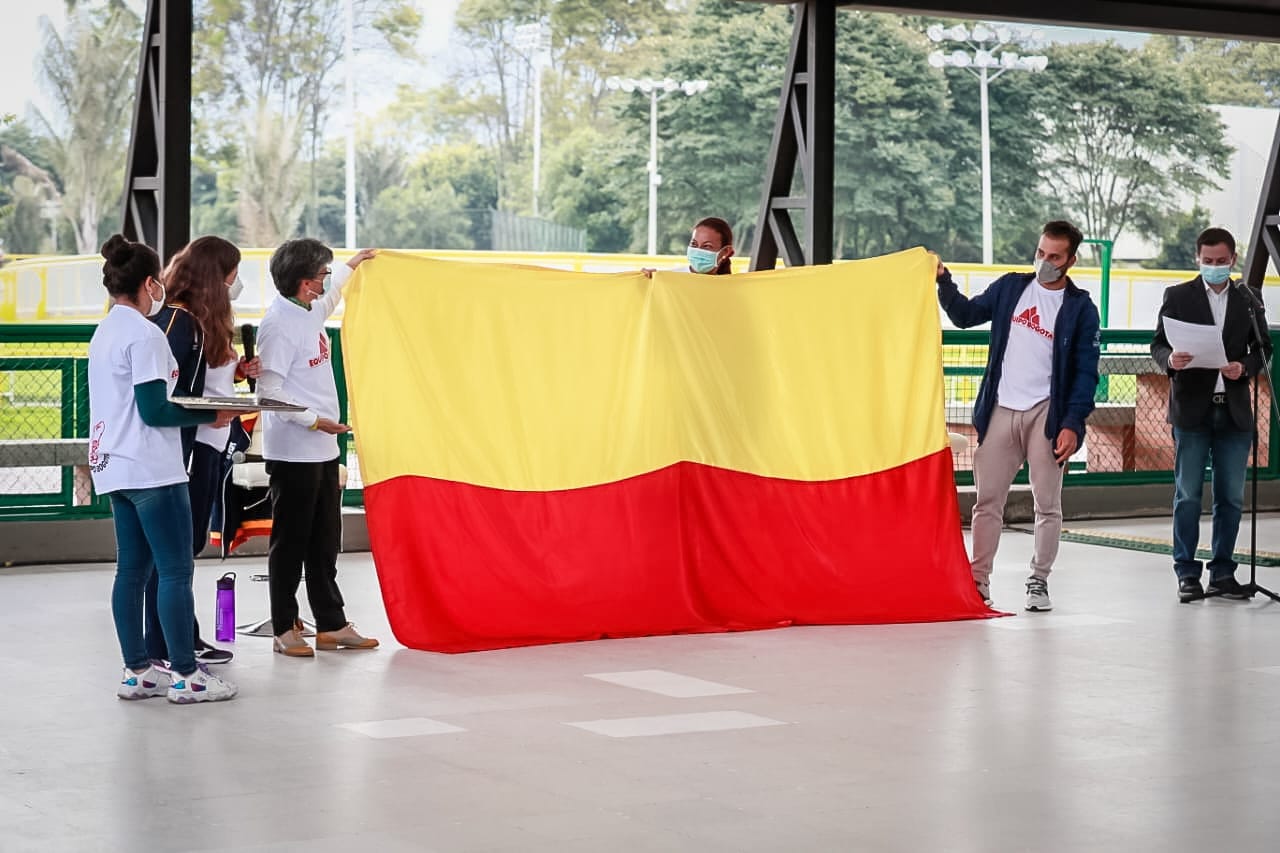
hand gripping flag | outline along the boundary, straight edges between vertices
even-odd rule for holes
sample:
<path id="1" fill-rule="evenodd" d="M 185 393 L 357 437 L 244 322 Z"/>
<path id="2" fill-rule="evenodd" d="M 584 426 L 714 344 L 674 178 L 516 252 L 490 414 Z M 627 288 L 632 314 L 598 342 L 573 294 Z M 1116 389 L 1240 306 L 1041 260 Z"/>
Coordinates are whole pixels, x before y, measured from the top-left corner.
<path id="1" fill-rule="evenodd" d="M 453 652 L 592 638 L 767 628 L 798 624 L 875 623 L 962 619 L 992 616 L 975 591 L 964 549 L 943 410 L 940 330 L 930 255 L 919 249 L 865 261 L 722 277 L 676 273 L 586 274 L 547 269 L 437 261 L 386 251 L 361 267 L 347 288 L 343 348 L 371 545 L 391 625 L 399 641 L 413 648 Z"/>

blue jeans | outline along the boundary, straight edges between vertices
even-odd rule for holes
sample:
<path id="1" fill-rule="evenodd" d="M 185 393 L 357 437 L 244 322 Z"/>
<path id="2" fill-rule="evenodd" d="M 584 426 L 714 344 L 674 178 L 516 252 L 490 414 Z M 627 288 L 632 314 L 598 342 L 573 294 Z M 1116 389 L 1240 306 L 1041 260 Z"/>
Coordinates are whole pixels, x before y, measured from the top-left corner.
<path id="1" fill-rule="evenodd" d="M 112 591 L 112 612 L 125 665 L 136 670 L 144 669 L 149 661 L 143 634 L 144 588 L 153 571 L 158 575 L 158 609 L 172 670 L 184 676 L 195 671 L 192 584 L 194 565 L 192 554 L 191 516 L 188 487 L 185 482 L 168 486 L 140 489 L 126 489 L 110 493 L 117 548 L 117 570 Z"/>
<path id="2" fill-rule="evenodd" d="M 1212 558 L 1208 565 L 1211 582 L 1232 576 L 1237 566 L 1233 556 L 1242 513 L 1245 478 L 1253 433 L 1237 429 L 1226 406 L 1214 405 L 1205 423 L 1197 429 L 1174 428 L 1175 450 L 1175 496 L 1173 508 L 1173 553 L 1175 573 L 1179 579 L 1199 579 L 1203 564 L 1195 558 L 1198 544 L 1205 466 L 1212 463 Z"/>

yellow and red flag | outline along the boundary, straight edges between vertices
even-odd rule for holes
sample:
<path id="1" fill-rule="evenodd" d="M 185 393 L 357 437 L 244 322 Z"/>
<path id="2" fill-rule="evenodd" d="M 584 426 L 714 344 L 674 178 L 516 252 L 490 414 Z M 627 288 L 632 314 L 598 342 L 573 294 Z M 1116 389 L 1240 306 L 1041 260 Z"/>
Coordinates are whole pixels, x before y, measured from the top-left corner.
<path id="1" fill-rule="evenodd" d="M 661 272 L 608 275 L 429 260 L 387 251 L 361 266 L 347 289 L 343 350 L 371 544 L 392 629 L 405 646 L 441 651 L 460 651 L 593 638 L 820 624 L 951 620 L 992 615 L 975 591 L 963 545 L 943 408 L 940 332 L 930 255 L 918 249 L 872 260 L 723 277 Z"/>

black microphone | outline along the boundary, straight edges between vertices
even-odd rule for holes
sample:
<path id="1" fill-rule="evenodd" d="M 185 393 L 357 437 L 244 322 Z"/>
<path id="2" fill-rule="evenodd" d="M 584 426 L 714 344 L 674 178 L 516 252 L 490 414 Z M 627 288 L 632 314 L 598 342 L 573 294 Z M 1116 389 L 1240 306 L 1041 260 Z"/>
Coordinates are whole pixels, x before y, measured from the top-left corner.
<path id="1" fill-rule="evenodd" d="M 252 360 L 255 355 L 255 339 L 256 329 L 251 325 L 246 323 L 241 326 L 241 335 L 244 352 L 244 357 L 248 360 Z M 250 377 L 247 379 L 250 391 L 256 391 L 256 379 Z"/>

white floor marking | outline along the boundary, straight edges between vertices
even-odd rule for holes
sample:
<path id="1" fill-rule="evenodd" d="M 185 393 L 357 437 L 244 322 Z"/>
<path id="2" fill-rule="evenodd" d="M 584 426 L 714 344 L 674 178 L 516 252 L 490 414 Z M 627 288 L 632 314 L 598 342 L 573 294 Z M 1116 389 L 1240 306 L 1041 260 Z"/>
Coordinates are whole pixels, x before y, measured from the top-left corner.
<path id="1" fill-rule="evenodd" d="M 574 722 L 565 724 L 603 735 L 617 738 L 734 730 L 761 727 L 787 725 L 785 722 L 749 713 L 734 711 L 711 712 L 667 715 Z"/>
<path id="2" fill-rule="evenodd" d="M 465 729 L 435 720 L 424 718 L 404 718 L 388 720 L 337 724 L 334 726 L 377 739 L 408 737 L 465 732 Z"/>
<path id="3" fill-rule="evenodd" d="M 589 674 L 585 677 L 596 679 L 617 685 L 646 691 L 674 698 L 688 698 L 748 693 L 754 692 L 748 689 L 732 686 L 663 670 L 640 670 L 634 671 Z"/>

